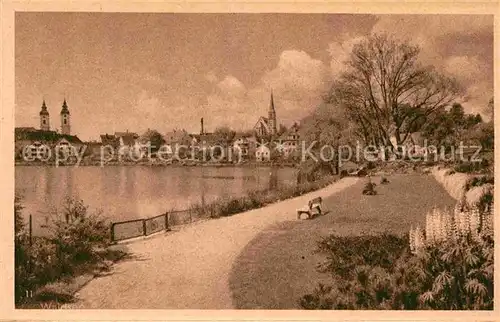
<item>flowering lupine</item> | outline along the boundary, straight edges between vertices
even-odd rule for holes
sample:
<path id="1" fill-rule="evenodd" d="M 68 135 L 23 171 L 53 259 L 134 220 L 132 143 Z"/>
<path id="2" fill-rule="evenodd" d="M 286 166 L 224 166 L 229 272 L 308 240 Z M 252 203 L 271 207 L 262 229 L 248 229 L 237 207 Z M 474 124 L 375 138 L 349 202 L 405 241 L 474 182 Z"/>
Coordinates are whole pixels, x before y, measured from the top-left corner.
<path id="1" fill-rule="evenodd" d="M 434 209 L 430 212 L 426 214 L 425 233 L 418 227 L 415 228 L 411 227 L 409 234 L 410 244 L 410 248 L 413 253 L 426 246 L 431 246 L 441 242 L 454 241 L 469 236 L 476 240 L 480 240 L 483 235 L 493 235 L 493 221 L 492 206 L 482 213 L 477 205 L 468 206 L 464 198 L 458 202 L 454 209 L 453 214 L 445 210 Z"/>

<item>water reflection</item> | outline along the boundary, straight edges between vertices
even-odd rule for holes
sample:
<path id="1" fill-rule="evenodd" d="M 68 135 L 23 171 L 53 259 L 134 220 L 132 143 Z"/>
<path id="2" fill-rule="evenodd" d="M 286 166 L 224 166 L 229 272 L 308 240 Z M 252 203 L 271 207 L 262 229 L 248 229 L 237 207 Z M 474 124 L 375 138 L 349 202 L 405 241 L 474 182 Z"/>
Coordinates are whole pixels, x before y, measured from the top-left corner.
<path id="1" fill-rule="evenodd" d="M 168 210 L 183 209 L 194 203 L 205 204 L 221 196 L 238 196 L 255 189 L 275 189 L 281 185 L 287 185 L 295 183 L 295 169 L 257 168 L 175 167 L 112 166 L 103 168 L 97 167 L 30 167 L 15 167 L 15 182 L 16 192 L 23 194 L 24 215 L 32 214 L 35 229 L 45 223 L 44 217 L 56 208 L 61 209 L 65 197 L 69 196 L 82 199 L 89 206 L 91 211 L 102 209 L 104 215 L 112 221 L 117 221 L 154 216 Z"/>

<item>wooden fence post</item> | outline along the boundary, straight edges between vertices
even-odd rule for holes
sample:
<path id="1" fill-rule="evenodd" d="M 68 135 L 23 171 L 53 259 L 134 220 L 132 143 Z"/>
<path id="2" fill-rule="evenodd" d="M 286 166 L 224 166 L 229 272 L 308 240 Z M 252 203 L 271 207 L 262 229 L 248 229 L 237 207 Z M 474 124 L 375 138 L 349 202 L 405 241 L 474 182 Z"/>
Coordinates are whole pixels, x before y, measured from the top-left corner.
<path id="1" fill-rule="evenodd" d="M 110 234 L 111 242 L 112 242 L 116 241 L 114 240 L 115 238 L 114 229 L 115 223 L 111 223 L 110 228 Z"/>
<path id="2" fill-rule="evenodd" d="M 29 218 L 29 242 L 31 248 L 32 245 L 32 216 L 30 213 Z"/>
<path id="3" fill-rule="evenodd" d="M 168 212 L 166 212 L 165 215 L 165 231 L 168 231 L 169 229 L 168 214 Z"/>
<path id="4" fill-rule="evenodd" d="M 143 235 L 146 236 L 147 235 L 146 226 L 146 220 L 143 219 Z"/>

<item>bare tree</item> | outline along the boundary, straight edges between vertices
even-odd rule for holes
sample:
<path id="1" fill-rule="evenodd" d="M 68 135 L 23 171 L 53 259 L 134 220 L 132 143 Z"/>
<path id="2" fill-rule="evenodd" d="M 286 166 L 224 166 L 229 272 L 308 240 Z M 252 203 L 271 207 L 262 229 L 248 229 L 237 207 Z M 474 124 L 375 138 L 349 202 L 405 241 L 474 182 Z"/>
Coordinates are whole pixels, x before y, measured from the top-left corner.
<path id="1" fill-rule="evenodd" d="M 461 95 L 462 89 L 454 80 L 439 73 L 430 67 L 424 67 L 418 62 L 419 48 L 406 42 L 401 42 L 384 35 L 375 35 L 355 45 L 349 59 L 346 63 L 346 70 L 333 85 L 332 89 L 327 97 L 327 101 L 344 107 L 348 112 L 349 117 L 357 126 L 358 133 L 363 137 L 366 143 L 380 145 L 394 149 L 391 137 L 395 138 L 397 146 L 403 144 L 411 133 L 405 129 L 415 129 L 419 120 L 448 105 Z"/>

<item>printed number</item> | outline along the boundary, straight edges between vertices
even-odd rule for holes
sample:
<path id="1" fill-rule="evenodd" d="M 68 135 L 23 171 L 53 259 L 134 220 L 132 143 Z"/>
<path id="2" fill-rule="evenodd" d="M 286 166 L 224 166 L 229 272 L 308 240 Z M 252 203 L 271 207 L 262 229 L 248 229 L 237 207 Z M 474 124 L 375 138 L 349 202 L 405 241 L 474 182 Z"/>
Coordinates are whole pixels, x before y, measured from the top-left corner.
<path id="1" fill-rule="evenodd" d="M 27 298 L 32 298 L 33 296 L 33 291 L 31 290 L 27 290 L 25 291 L 26 297 Z"/>

